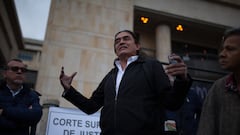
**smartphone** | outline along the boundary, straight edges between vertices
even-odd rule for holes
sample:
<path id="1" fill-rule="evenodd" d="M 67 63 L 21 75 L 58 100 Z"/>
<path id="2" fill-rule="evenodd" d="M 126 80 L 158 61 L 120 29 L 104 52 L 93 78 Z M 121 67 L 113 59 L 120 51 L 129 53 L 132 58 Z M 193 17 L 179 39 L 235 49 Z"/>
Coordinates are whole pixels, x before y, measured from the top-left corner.
<path id="1" fill-rule="evenodd" d="M 168 56 L 169 64 L 174 64 L 178 63 L 177 60 L 173 59 L 172 55 L 170 55 Z"/>

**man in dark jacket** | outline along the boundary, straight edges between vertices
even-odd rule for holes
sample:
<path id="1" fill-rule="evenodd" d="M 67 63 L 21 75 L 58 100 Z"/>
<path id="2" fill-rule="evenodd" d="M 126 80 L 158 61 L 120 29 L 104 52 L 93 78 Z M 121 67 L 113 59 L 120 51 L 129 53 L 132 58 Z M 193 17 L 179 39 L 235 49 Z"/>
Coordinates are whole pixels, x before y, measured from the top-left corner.
<path id="1" fill-rule="evenodd" d="M 165 71 L 159 61 L 145 58 L 139 55 L 140 45 L 136 34 L 128 30 L 124 30 L 119 32 L 115 35 L 114 50 L 118 58 L 114 62 L 115 67 L 107 74 L 89 99 L 85 97 L 74 89 L 71 85 L 73 78 L 76 74 L 76 72 L 69 76 L 65 75 L 62 67 L 60 78 L 60 81 L 64 89 L 63 96 L 65 98 L 87 114 L 92 114 L 102 108 L 100 119 L 101 135 L 161 135 L 163 131 L 163 124 L 164 112 L 163 108 L 166 107 L 171 110 L 178 109 L 182 104 L 190 86 L 191 82 L 187 75 L 187 68 L 179 56 L 173 55 L 173 57 L 178 63 L 167 66 Z M 177 76 L 173 86 L 172 87 L 168 78 L 167 74 L 174 76 Z"/>
<path id="2" fill-rule="evenodd" d="M 42 108 L 39 103 L 39 97 L 38 93 L 31 89 L 27 87 L 23 84 L 25 79 L 25 72 L 27 71 L 26 66 L 21 60 L 17 59 L 13 59 L 8 62 L 6 67 L 3 73 L 3 76 L 5 80 L 1 83 L 0 88 L 0 135 L 30 135 L 30 131 L 34 131 L 31 129 L 31 127 L 35 129 L 36 124 L 38 123 L 42 115 Z"/>

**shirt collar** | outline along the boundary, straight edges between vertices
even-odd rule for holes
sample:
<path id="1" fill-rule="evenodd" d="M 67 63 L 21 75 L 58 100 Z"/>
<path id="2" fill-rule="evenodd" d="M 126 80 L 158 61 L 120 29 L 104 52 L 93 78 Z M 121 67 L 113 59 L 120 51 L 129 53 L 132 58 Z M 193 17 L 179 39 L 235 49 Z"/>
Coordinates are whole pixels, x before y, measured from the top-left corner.
<path id="1" fill-rule="evenodd" d="M 225 87 L 227 91 L 231 91 L 238 92 L 240 95 L 240 85 L 237 85 L 237 83 L 233 74 L 234 73 L 232 73 L 228 75 L 225 82 Z"/>
<path id="2" fill-rule="evenodd" d="M 8 84 L 7 86 L 8 88 L 12 94 L 13 97 L 20 93 L 20 92 L 23 88 L 23 87 L 22 85 L 19 89 L 15 90 L 12 90 Z"/>
<path id="3" fill-rule="evenodd" d="M 137 60 L 139 56 L 137 55 L 129 57 L 127 61 L 127 65 L 128 65 L 133 62 Z M 117 59 L 115 60 L 115 64 L 118 68 L 122 66 L 120 66 L 120 61 L 121 60 Z"/>

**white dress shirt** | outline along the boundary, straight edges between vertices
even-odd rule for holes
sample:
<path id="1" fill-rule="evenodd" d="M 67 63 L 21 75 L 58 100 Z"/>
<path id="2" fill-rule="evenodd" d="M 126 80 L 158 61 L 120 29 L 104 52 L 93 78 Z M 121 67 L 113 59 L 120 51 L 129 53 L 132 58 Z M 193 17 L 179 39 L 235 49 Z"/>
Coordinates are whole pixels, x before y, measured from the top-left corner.
<path id="1" fill-rule="evenodd" d="M 125 70 L 129 64 L 137 60 L 138 56 L 130 56 L 132 57 L 128 58 L 126 68 L 124 69 L 122 69 L 121 65 L 119 60 L 116 60 L 115 63 L 118 69 L 118 71 L 116 81 L 116 95 L 117 95 L 119 88 L 120 83 L 125 72 Z"/>

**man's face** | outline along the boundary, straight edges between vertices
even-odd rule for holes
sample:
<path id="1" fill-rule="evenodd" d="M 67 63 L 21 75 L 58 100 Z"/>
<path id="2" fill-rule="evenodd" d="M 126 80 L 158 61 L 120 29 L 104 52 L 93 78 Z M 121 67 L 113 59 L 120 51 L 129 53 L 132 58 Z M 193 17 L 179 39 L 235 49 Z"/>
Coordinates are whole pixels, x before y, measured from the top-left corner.
<path id="1" fill-rule="evenodd" d="M 115 39 L 114 46 L 115 51 L 116 55 L 120 58 L 121 57 L 128 57 L 136 55 L 138 50 L 140 49 L 140 45 L 135 43 L 135 41 L 131 34 L 130 34 L 127 32 L 122 32 L 118 34 Z"/>
<path id="2" fill-rule="evenodd" d="M 21 84 L 25 81 L 25 76 L 26 68 L 25 64 L 22 63 L 17 61 L 10 61 L 7 66 L 8 66 L 6 71 L 4 71 L 4 75 L 3 73 L 5 80 L 6 78 L 7 83 L 20 85 Z"/>
<path id="3" fill-rule="evenodd" d="M 240 70 L 240 36 L 238 35 L 233 35 L 229 37 L 228 37 L 223 44 L 223 47 L 219 55 L 219 62 L 222 68 L 227 70 L 235 72 L 239 72 Z"/>

